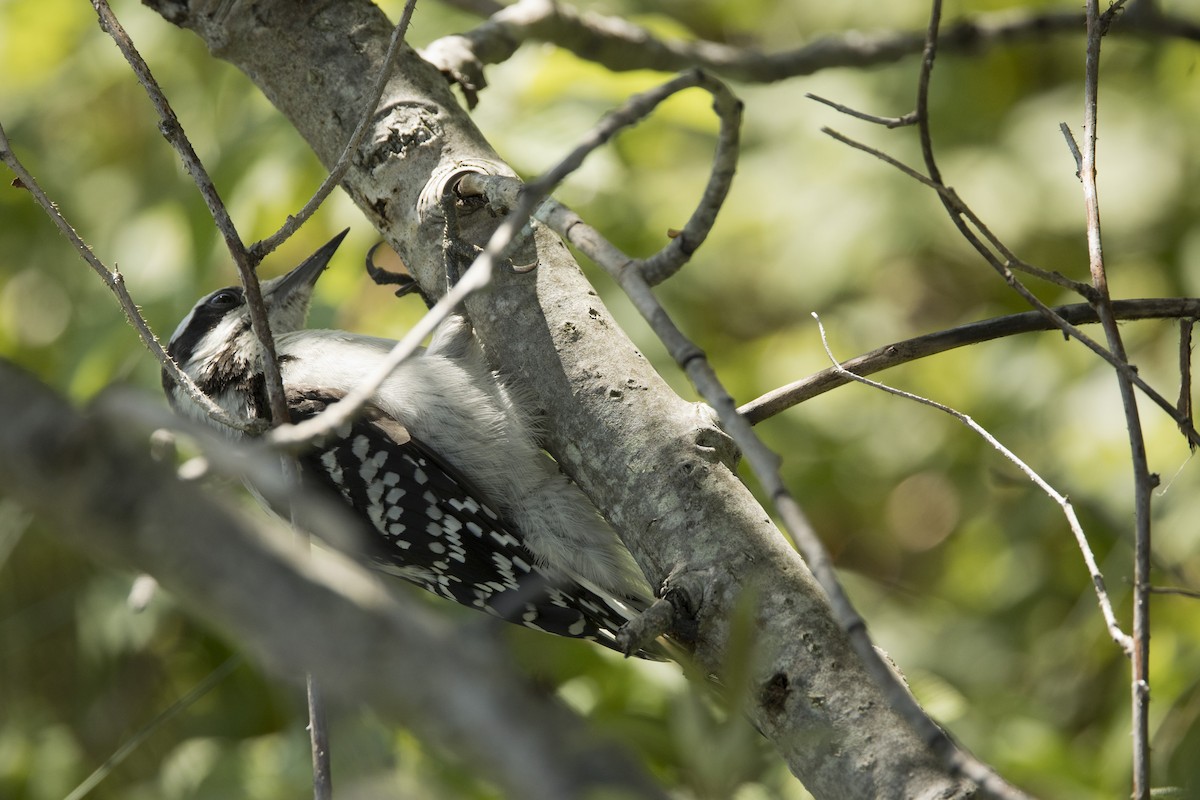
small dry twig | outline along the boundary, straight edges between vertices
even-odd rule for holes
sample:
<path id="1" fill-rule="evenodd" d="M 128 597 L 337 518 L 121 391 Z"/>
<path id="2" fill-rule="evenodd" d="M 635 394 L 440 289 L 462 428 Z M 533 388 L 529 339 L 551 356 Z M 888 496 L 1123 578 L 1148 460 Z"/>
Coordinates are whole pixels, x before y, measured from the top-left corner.
<path id="1" fill-rule="evenodd" d="M 125 30 L 105 0 L 91 0 L 102 27 L 115 42 L 146 92 L 160 119 L 160 130 L 177 152 L 200 192 L 218 229 L 221 233 L 236 265 L 244 290 L 252 328 L 264 351 L 263 366 L 271 419 L 276 422 L 287 419 L 287 408 L 278 367 L 274 342 L 255 269 L 238 232 L 212 180 L 183 129 L 167 98 Z"/>
<path id="2" fill-rule="evenodd" d="M 255 422 L 239 419 L 227 413 L 202 392 L 169 356 L 143 316 L 127 289 L 122 274 L 116 269 L 110 269 L 99 259 L 15 154 L 4 130 L 0 124 L 0 157 L 18 177 L 21 187 L 29 192 L 59 230 L 115 296 L 129 323 L 138 334 L 144 345 L 190 398 L 216 420 L 235 429 L 252 432 L 259 429 Z"/>
<path id="3" fill-rule="evenodd" d="M 1132 692 L 1132 797 L 1136 800 L 1147 800 L 1150 796 L 1149 710 L 1150 692 L 1149 659 L 1150 633 L 1149 602 L 1151 535 L 1151 499 L 1156 480 L 1150 471 L 1134 385 L 1125 371 L 1117 370 L 1117 381 L 1124 410 L 1134 477 L 1134 515 L 1135 535 L 1133 605 Z M 1117 0 L 1105 15 L 1100 14 L 1098 0 L 1086 0 L 1087 38 L 1084 77 L 1084 130 L 1080 176 L 1083 186 L 1090 274 L 1098 296 L 1092 301 L 1096 308 L 1111 352 L 1121 362 L 1128 362 L 1125 346 L 1113 312 L 1103 252 L 1098 188 L 1096 180 L 1096 143 L 1098 135 L 1099 64 L 1101 41 L 1123 0 Z"/>
<path id="4" fill-rule="evenodd" d="M 1179 415 L 1188 422 L 1188 427 L 1194 427 L 1194 412 L 1192 400 L 1192 370 L 1191 365 L 1193 330 L 1195 318 L 1191 317 L 1180 318 L 1179 368 L 1180 374 L 1180 388 L 1176 408 Z M 1194 451 L 1196 446 L 1192 441 L 1188 441 L 1189 449 Z M 1180 428 L 1186 433 L 1186 429 Z"/>
<path id="5" fill-rule="evenodd" d="M 1082 154 L 1070 128 L 1065 122 L 1060 122 L 1060 129 L 1069 150 L 1076 164 L 1076 177 L 1081 179 L 1082 167 Z"/>
<path id="6" fill-rule="evenodd" d="M 484 194 L 494 207 L 519 209 L 526 219 L 570 173 L 577 169 L 587 155 L 611 139 L 617 132 L 642 120 L 670 96 L 689 88 L 702 88 L 714 96 L 714 110 L 720 121 L 720 130 L 709 179 L 701 198 L 685 226 L 662 248 L 650 257 L 631 263 L 651 285 L 656 285 L 676 273 L 705 240 L 728 193 L 736 167 L 742 104 L 724 84 L 699 70 L 691 70 L 653 89 L 633 97 L 619 108 L 607 114 L 595 128 L 583 137 L 580 144 L 557 164 L 537 179 L 523 186 L 515 179 L 471 173 L 463 177 L 459 189 L 466 194 Z M 555 201 L 550 201 L 550 206 L 538 213 L 551 213 Z"/>
<path id="7" fill-rule="evenodd" d="M 812 93 L 806 93 L 806 97 L 830 107 L 846 115 L 875 124 L 881 125 L 890 129 L 901 127 L 911 126 L 917 122 L 916 112 L 911 112 L 898 117 L 886 117 L 865 113 Z"/>
<path id="8" fill-rule="evenodd" d="M 285 241 L 309 219 L 343 178 L 369 126 L 393 71 L 397 56 L 403 43 L 415 8 L 416 0 L 407 0 L 399 20 L 393 31 L 387 52 L 367 105 L 358 124 L 334 166 L 318 188 L 297 214 L 288 216 L 283 226 L 273 234 L 250 246 L 248 252 L 253 262 L 257 263 Z"/>
<path id="9" fill-rule="evenodd" d="M 1120 628 L 1107 592 L 1105 582 L 1082 526 L 1069 499 L 1057 491 L 1034 470 L 968 415 L 939 402 L 864 377 L 848 370 L 833 354 L 828 341 L 825 329 L 817 314 L 812 314 L 818 326 L 823 347 L 835 370 L 845 378 L 930 407 L 946 413 L 965 425 L 980 436 L 994 449 L 1010 461 L 1061 508 L 1078 545 L 1091 578 L 1101 612 L 1111 637 L 1127 655 L 1132 653 L 1133 639 Z"/>
<path id="10" fill-rule="evenodd" d="M 1146 591 L 1156 594 L 1181 596 L 1193 599 L 1200 599 L 1200 590 L 1189 589 L 1178 587 L 1163 587 L 1150 585 Z"/>

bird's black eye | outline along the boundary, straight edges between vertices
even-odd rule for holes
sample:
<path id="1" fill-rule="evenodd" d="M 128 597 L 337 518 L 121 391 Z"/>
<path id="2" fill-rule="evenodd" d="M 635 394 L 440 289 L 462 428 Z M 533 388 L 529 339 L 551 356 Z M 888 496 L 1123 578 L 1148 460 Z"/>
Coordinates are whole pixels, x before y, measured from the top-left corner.
<path id="1" fill-rule="evenodd" d="M 214 310 L 223 311 L 228 310 L 241 304 L 241 292 L 231 288 L 221 290 L 212 295 L 206 304 Z"/>

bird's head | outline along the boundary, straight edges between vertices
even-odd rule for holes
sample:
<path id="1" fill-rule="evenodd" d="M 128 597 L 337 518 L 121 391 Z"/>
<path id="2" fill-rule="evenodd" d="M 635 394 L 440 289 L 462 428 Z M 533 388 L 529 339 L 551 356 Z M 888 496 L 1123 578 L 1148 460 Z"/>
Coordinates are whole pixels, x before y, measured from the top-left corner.
<path id="1" fill-rule="evenodd" d="M 241 286 L 233 286 L 216 290 L 202 298 L 182 320 L 169 341 L 167 352 L 199 388 L 226 410 L 240 417 L 255 417 L 265 414 L 262 348 L 251 327 L 249 309 Z M 286 275 L 261 283 L 261 290 L 272 334 L 276 336 L 304 328 L 315 284 L 347 232 L 343 231 Z M 208 417 L 186 394 L 164 368 L 162 375 L 163 387 L 169 401 L 176 410 L 207 421 Z"/>

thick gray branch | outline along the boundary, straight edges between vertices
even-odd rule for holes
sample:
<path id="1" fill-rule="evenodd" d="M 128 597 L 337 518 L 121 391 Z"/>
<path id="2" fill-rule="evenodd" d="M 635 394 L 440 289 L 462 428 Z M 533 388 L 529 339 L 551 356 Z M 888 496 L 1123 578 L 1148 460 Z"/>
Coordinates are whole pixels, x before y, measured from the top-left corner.
<path id="1" fill-rule="evenodd" d="M 332 698 L 352 707 L 362 703 L 411 727 L 470 764 L 482 767 L 514 796 L 549 799 L 590 797 L 603 790 L 626 792 L 633 797 L 664 796 L 623 752 L 594 740 L 583 723 L 519 677 L 498 641 L 478 630 L 468 639 L 422 605 L 389 595 L 357 565 L 338 557 L 309 559 L 285 531 L 257 529 L 147 457 L 145 448 L 122 439 L 102 417 L 82 415 L 26 374 L 0 360 L 0 483 L 6 494 L 42 516 L 71 545 L 150 573 L 192 610 L 226 632 L 280 676 L 294 681 L 308 667 Z"/>
<path id="2" fill-rule="evenodd" d="M 698 661 L 707 669 L 720 671 L 730 635 L 729 620 L 738 597 L 751 586 L 759 603 L 757 638 L 760 656 L 752 677 L 750 716 L 817 797 L 966 797 L 972 788 L 945 772 L 923 744 L 898 720 L 862 669 L 807 570 L 727 464 L 721 462 L 710 418 L 672 393 L 617 326 L 560 243 L 539 226 L 533 241 L 539 267 L 527 275 L 499 275 L 491 291 L 467 301 L 468 312 L 494 364 L 528 386 L 548 417 L 548 448 L 615 523 L 654 585 L 669 579 L 699 607 Z M 273 0 L 254 3 L 252 12 L 222 14 L 228 3 L 196 1 L 190 4 L 154 2 L 170 20 L 198 32 L 216 54 L 242 69 L 292 122 L 326 164 L 332 164 L 348 137 L 385 50 L 391 24 L 366 0 L 310 5 Z M 441 185 L 465 169 L 511 175 L 455 102 L 439 72 L 405 50 L 386 92 L 375 125 L 342 186 L 398 251 L 427 292 L 443 291 Z M 458 234 L 478 245 L 485 241 L 495 223 L 486 212 L 463 208 L 455 225 Z"/>

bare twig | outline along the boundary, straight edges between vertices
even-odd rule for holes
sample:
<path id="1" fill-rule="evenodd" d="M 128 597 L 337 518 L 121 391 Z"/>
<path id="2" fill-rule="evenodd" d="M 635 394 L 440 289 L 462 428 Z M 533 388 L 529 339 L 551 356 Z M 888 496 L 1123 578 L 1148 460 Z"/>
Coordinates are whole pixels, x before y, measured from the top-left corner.
<path id="1" fill-rule="evenodd" d="M 374 395 L 399 364 L 416 352 L 423 340 L 471 294 L 489 285 L 497 261 L 505 248 L 519 232 L 523 223 L 516 223 L 511 214 L 497 231 L 493 238 L 466 271 L 429 310 L 394 346 L 387 356 L 373 372 L 363 378 L 352 391 L 317 415 L 299 423 L 278 426 L 267 435 L 268 442 L 286 449 L 300 449 L 315 438 L 327 433 L 353 418 Z"/>
<path id="2" fill-rule="evenodd" d="M 257 421 L 240 419 L 228 413 L 214 403 L 167 354 L 161 343 L 149 326 L 128 291 L 121 273 L 116 269 L 110 269 L 97 257 L 15 154 L 4 130 L 0 124 L 0 157 L 16 174 L 22 185 L 29 192 L 66 239 L 73 245 L 82 258 L 102 280 L 116 298 L 129 323 L 138 334 L 144 345 L 189 397 L 217 421 L 234 429 L 253 432 L 260 429 Z"/>
<path id="3" fill-rule="evenodd" d="M 605 143 L 621 130 L 642 120 L 667 98 L 688 88 L 702 88 L 714 96 L 714 111 L 720 120 L 720 131 L 708 182 L 695 210 L 680 233 L 656 254 L 640 262 L 638 267 L 650 285 L 656 285 L 675 273 L 704 241 L 728 192 L 736 165 L 742 104 L 724 84 L 700 70 L 689 70 L 661 85 L 631 98 L 619 108 L 611 112 L 591 131 L 583 137 L 579 145 L 556 165 L 522 191 L 522 197 L 530 193 L 544 199 L 568 175 L 577 169 L 588 154 Z"/>
<path id="4" fill-rule="evenodd" d="M 1070 127 L 1064 122 L 1060 122 L 1060 130 L 1071 153 L 1076 165 L 1076 177 L 1080 179 L 1082 170 L 1082 155 Z"/>
<path id="5" fill-rule="evenodd" d="M 1146 591 L 1153 594 L 1174 595 L 1181 596 L 1193 599 L 1200 599 L 1200 590 L 1191 589 L 1176 587 L 1163 587 L 1150 585 Z"/>
<path id="6" fill-rule="evenodd" d="M 886 117 L 874 115 L 859 111 L 844 105 L 812 93 L 806 93 L 806 97 L 830 107 L 842 113 L 859 119 L 890 128 L 906 127 L 915 124 L 917 120 L 915 112 L 910 112 L 900 117 Z"/>
<path id="7" fill-rule="evenodd" d="M 243 662 L 240 654 L 233 654 L 191 689 L 176 700 L 130 737 L 92 773 L 66 796 L 65 800 L 82 800 L 153 733 L 169 720 L 194 704 L 228 676 L 237 667 Z"/>
<path id="8" fill-rule="evenodd" d="M 923 174 L 912 167 L 875 148 L 850 138 L 827 127 L 821 129 L 823 133 L 848 146 L 866 153 L 897 169 L 907 176 L 936 191 L 951 215 L 960 215 L 961 219 L 956 218 L 961 230 L 969 231 L 972 241 L 991 263 L 1007 270 L 1022 272 L 1075 292 L 1086 298 L 1090 296 L 1092 290 L 1088 284 L 1072 280 L 1058 272 L 1040 269 L 1016 257 L 952 188 Z M 986 240 L 987 245 L 970 231 L 971 226 Z M 999 257 L 987 249 L 988 244 L 996 250 Z"/>
<path id="9" fill-rule="evenodd" d="M 312 779 L 314 800 L 333 800 L 329 729 L 324 694 L 318 681 L 312 673 L 308 672 L 305 676 L 306 701 L 309 712 L 309 727 L 311 758 L 313 766 L 313 774 Z"/>
<path id="10" fill-rule="evenodd" d="M 370 124 L 391 75 L 399 51 L 402 46 L 417 0 L 407 0 L 400 19 L 394 29 L 382 67 L 378 75 L 369 101 L 358 124 L 334 166 L 304 207 L 294 216 L 289 215 L 283 226 L 273 234 L 250 246 L 248 252 L 253 263 L 257 263 L 288 238 L 311 217 L 342 179 Z"/>
<path id="11" fill-rule="evenodd" d="M 1190 443 L 1200 446 L 1200 435 L 1188 420 L 1181 417 L 1172 403 L 1145 381 L 1131 365 L 1120 360 L 1102 345 L 1086 335 L 1069 321 L 1061 318 L 1017 279 L 1013 272 L 1021 271 L 1036 275 L 1059 285 L 1069 286 L 1090 300 L 1096 289 L 1088 285 L 1071 280 L 1055 272 L 1048 272 L 1034 268 L 1015 258 L 1009 259 L 998 257 L 972 229 L 973 224 L 990 242 L 999 242 L 949 186 L 937 183 L 909 166 L 876 149 L 851 139 L 829 129 L 822 130 L 833 138 L 876 157 L 938 192 L 954 223 L 964 237 L 1019 295 L 1042 314 L 1067 336 L 1074 338 L 1125 376 L 1178 424 Z"/>
<path id="12" fill-rule="evenodd" d="M 1134 516 L 1135 532 L 1132 672 L 1132 797 L 1136 800 L 1147 800 L 1150 796 L 1149 729 L 1149 658 L 1150 628 L 1148 588 L 1150 581 L 1151 515 L 1150 503 L 1155 481 L 1150 472 L 1133 383 L 1124 371 L 1117 371 L 1117 379 L 1125 415 L 1134 475 Z M 1111 19 L 1111 13 L 1120 7 L 1120 1 L 1105 15 L 1100 15 L 1098 0 L 1086 0 L 1087 40 L 1085 63 L 1085 99 L 1081 175 L 1085 204 L 1090 273 L 1099 297 L 1093 300 L 1113 356 L 1127 363 L 1125 348 L 1113 313 L 1103 253 L 1098 190 L 1096 182 L 1096 148 L 1098 117 L 1099 61 L 1101 41 Z"/>
<path id="13" fill-rule="evenodd" d="M 1191 317 L 1180 318 L 1179 370 L 1180 374 L 1180 390 L 1176 406 L 1178 414 L 1187 421 L 1189 427 L 1194 427 L 1194 418 L 1192 398 L 1192 370 L 1191 365 L 1193 330 L 1195 319 Z M 1195 450 L 1196 445 L 1189 440 L 1189 449 Z"/>
<path id="14" fill-rule="evenodd" d="M 215 186 L 183 130 L 182 126 L 146 63 L 113 13 L 106 0 L 91 0 L 98 15 L 101 26 L 114 40 L 147 93 L 160 118 L 160 130 L 176 150 L 200 192 L 235 262 L 245 293 L 252 329 L 264 350 L 263 367 L 271 419 L 276 422 L 287 419 L 287 408 L 278 367 L 274 342 L 253 263 Z"/>
<path id="15" fill-rule="evenodd" d="M 1093 584 L 1099 606 L 1110 635 L 1126 654 L 1132 654 L 1132 638 L 1122 630 L 1118 622 L 1108 595 L 1104 579 L 1081 524 L 1069 499 L 1057 491 L 1034 470 L 968 415 L 936 401 L 868 379 L 848 370 L 833 354 L 828 342 L 825 329 L 818 316 L 814 313 L 820 333 L 822 344 L 835 370 L 846 378 L 903 398 L 931 407 L 950 415 L 979 435 L 994 449 L 1010 461 L 1049 497 L 1060 506 L 1079 547 Z"/>
<path id="16" fill-rule="evenodd" d="M 769 392 L 741 406 L 738 411 L 754 425 L 787 409 L 849 382 L 843 371 L 867 375 L 960 347 L 1023 333 L 1057 330 L 1058 326 L 1037 311 L 1029 311 L 971 323 L 889 344 L 843 362 L 840 369 L 830 368 Z M 1150 298 L 1113 301 L 1113 313 L 1118 320 L 1165 319 L 1180 318 L 1182 325 L 1200 317 L 1200 299 L 1184 298 Z M 1054 307 L 1055 313 L 1073 326 L 1099 322 L 1096 311 L 1086 303 Z M 1179 414 L 1190 420 L 1181 405 Z"/>
<path id="17" fill-rule="evenodd" d="M 496 208 L 522 208 L 527 217 L 593 151 L 611 139 L 617 132 L 642 120 L 670 96 L 689 88 L 702 88 L 714 96 L 714 110 L 721 122 L 717 146 L 708 182 L 700 200 L 685 226 L 667 245 L 651 256 L 637 262 L 636 268 L 642 271 L 648 283 L 656 285 L 677 272 L 705 240 L 730 187 L 736 165 L 742 104 L 725 85 L 701 71 L 692 70 L 648 91 L 633 97 L 619 108 L 607 114 L 581 141 L 574 150 L 543 175 L 523 187 L 515 179 L 469 173 L 460 182 L 461 192 L 484 194 Z"/>

